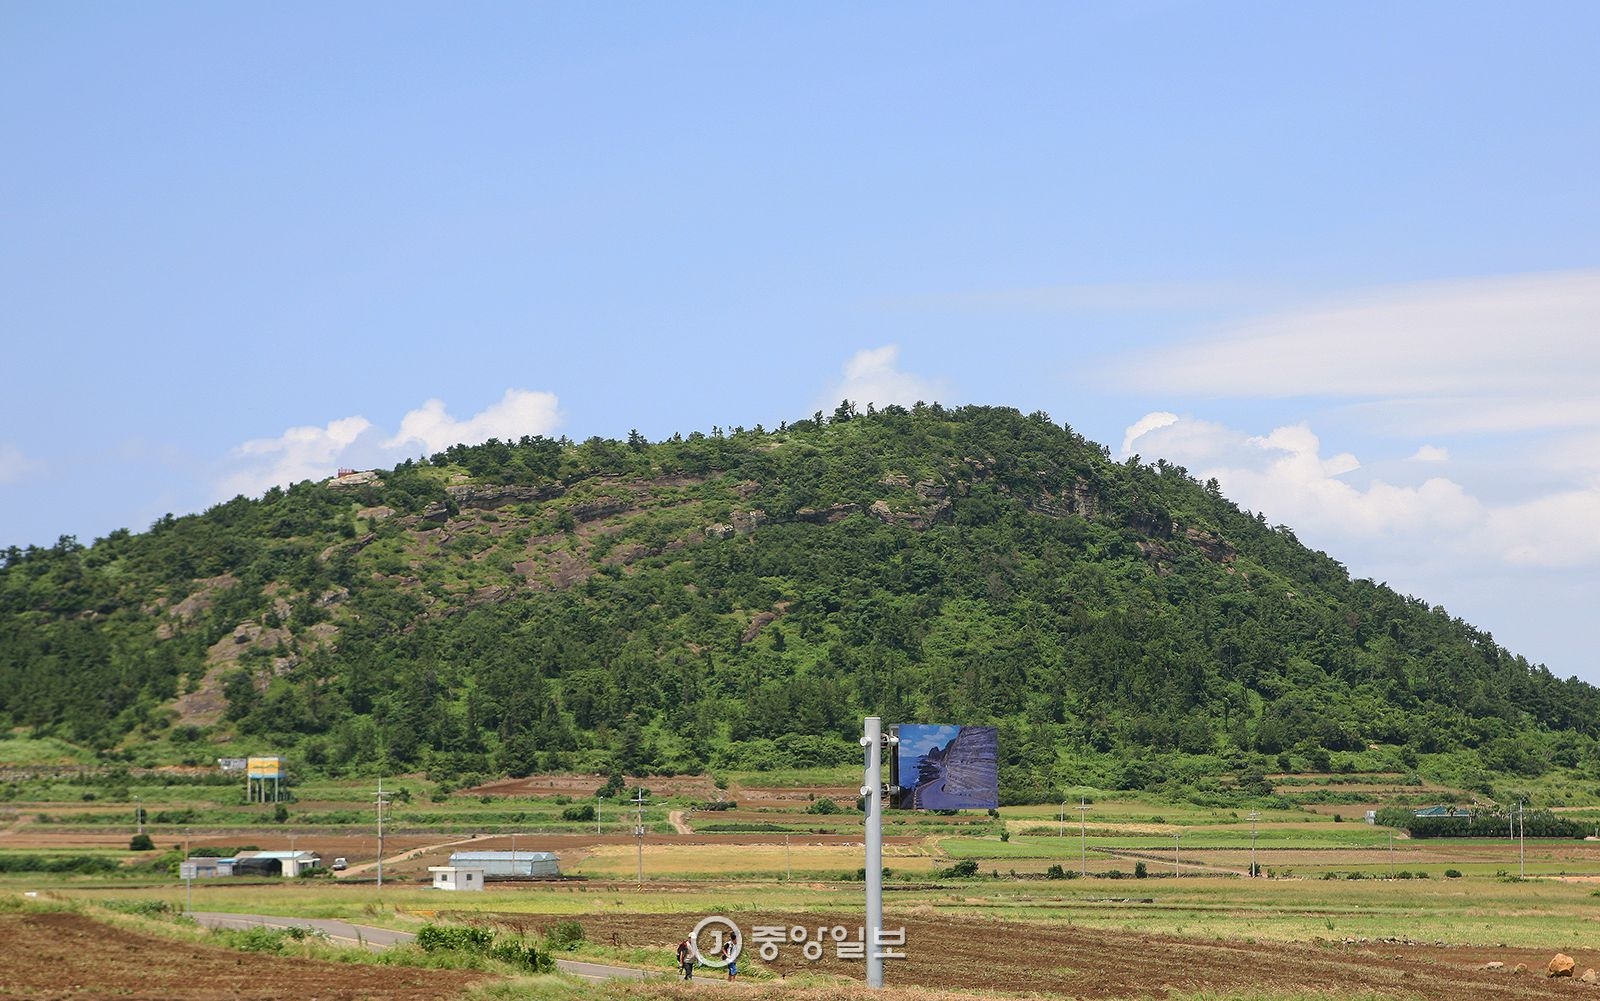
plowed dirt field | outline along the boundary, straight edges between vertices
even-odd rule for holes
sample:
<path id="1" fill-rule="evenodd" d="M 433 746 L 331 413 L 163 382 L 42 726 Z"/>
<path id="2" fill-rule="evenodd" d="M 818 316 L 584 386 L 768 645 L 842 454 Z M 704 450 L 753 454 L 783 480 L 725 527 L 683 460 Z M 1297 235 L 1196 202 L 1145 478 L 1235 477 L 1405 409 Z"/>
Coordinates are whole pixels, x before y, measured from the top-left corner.
<path id="1" fill-rule="evenodd" d="M 446 1001 L 460 996 L 467 985 L 484 978 L 484 974 L 308 961 L 181 942 L 131 932 L 68 913 L 0 914 L 0 997 L 33 1001 L 115 998 L 133 1001 L 368 1001 Z"/>
<path id="2" fill-rule="evenodd" d="M 1544 969 L 1555 951 L 1377 945 L 1358 947 L 1233 942 L 1119 932 L 1066 925 L 890 914 L 885 926 L 905 929 L 905 959 L 888 961 L 885 981 L 892 986 L 971 991 L 1034 992 L 1085 999 L 1163 997 L 1170 991 L 1294 989 L 1387 993 L 1448 1001 L 1595 997 L 1596 988 L 1578 981 L 1545 979 Z M 588 941 L 660 946 L 664 969 L 670 965 L 671 947 L 689 932 L 695 919 L 682 916 L 606 915 L 581 918 Z M 737 912 L 748 957 L 756 948 L 750 937 L 756 925 L 805 928 L 807 939 L 816 940 L 819 927 L 844 926 L 854 938 L 861 915 Z M 837 960 L 831 941 L 819 961 L 806 960 L 799 944 L 784 943 L 777 959 L 762 964 L 783 974 L 809 970 L 864 979 L 864 963 Z M 504 915 L 507 925 L 530 930 L 542 924 L 537 915 Z M 1524 962 L 1529 973 L 1490 972 L 1481 968 L 1490 961 L 1504 962 L 1506 971 Z M 1600 962 L 1598 955 L 1578 956 L 1578 971 Z M 705 970 L 702 975 L 721 977 L 721 971 Z"/>

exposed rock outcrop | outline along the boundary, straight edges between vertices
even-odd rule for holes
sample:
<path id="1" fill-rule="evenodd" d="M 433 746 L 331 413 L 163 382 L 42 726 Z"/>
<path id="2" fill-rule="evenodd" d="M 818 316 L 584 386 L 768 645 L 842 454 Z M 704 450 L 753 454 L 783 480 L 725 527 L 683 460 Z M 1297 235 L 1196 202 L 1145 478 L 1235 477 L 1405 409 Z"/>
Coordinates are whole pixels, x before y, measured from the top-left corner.
<path id="1" fill-rule="evenodd" d="M 383 482 L 379 473 L 373 469 L 365 471 L 341 471 L 341 474 L 326 481 L 328 487 L 335 489 L 347 489 L 367 485 L 379 485 Z"/>
<path id="2" fill-rule="evenodd" d="M 1184 534 L 1186 541 L 1195 546 L 1212 562 L 1228 564 L 1234 562 L 1237 557 L 1237 551 L 1223 539 L 1211 533 L 1190 527 Z"/>
<path id="3" fill-rule="evenodd" d="M 570 508 L 573 519 L 578 522 L 588 522 L 629 511 L 632 507 L 631 500 L 608 497 L 600 497 L 573 503 Z"/>
<path id="4" fill-rule="evenodd" d="M 1029 502 L 1028 507 L 1033 512 L 1053 517 L 1075 516 L 1090 520 L 1099 516 L 1102 508 L 1090 482 L 1077 476 L 1071 489 L 1058 492 L 1046 492 Z"/>
<path id="5" fill-rule="evenodd" d="M 781 612 L 765 611 L 756 614 L 741 635 L 741 643 L 748 643 L 757 638 L 763 628 L 780 617 Z"/>
<path id="6" fill-rule="evenodd" d="M 800 508 L 794 512 L 794 519 L 801 522 L 817 524 L 832 524 L 860 511 L 860 506 L 854 503 L 841 503 L 823 509 L 811 508 Z"/>
<path id="7" fill-rule="evenodd" d="M 515 503 L 537 503 L 560 497 L 565 493 L 565 487 L 557 483 L 543 486 L 495 485 L 461 485 L 446 487 L 446 493 L 459 508 L 492 509 Z"/>

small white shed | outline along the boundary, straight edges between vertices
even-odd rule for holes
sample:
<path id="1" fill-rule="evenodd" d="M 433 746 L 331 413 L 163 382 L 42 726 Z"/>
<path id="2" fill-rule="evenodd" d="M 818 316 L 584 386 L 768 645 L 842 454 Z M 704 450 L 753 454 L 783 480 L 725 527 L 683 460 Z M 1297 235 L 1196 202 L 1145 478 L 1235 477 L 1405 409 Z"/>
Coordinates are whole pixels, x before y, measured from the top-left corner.
<path id="1" fill-rule="evenodd" d="M 483 891 L 485 887 L 485 869 L 476 867 L 452 866 L 430 866 L 429 870 L 433 875 L 433 889 L 456 891 Z"/>

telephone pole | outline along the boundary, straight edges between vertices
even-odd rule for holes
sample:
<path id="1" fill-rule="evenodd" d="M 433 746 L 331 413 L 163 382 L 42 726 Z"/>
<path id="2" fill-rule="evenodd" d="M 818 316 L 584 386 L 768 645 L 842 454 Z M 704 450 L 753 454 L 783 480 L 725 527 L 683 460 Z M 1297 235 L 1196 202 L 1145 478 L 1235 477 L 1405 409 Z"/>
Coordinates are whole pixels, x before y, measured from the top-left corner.
<path id="1" fill-rule="evenodd" d="M 637 871 L 636 882 L 637 886 L 642 888 L 642 849 L 645 832 L 643 816 L 644 790 L 641 788 L 636 790 L 634 801 L 637 813 L 636 818 L 635 834 L 637 845 Z"/>
<path id="2" fill-rule="evenodd" d="M 383 883 L 384 840 L 384 812 L 389 796 L 383 791 L 381 775 L 378 781 L 378 788 L 375 801 L 377 814 L 377 835 L 378 847 L 377 870 L 377 887 L 381 890 Z"/>
<path id="3" fill-rule="evenodd" d="M 1260 815 L 1259 811 L 1252 811 L 1248 816 L 1252 824 L 1252 835 L 1250 865 L 1250 876 L 1254 878 L 1259 875 L 1259 869 L 1256 858 L 1257 824 Z"/>
<path id="4" fill-rule="evenodd" d="M 1519 878 L 1525 878 L 1525 813 L 1523 801 L 1518 802 L 1519 854 Z"/>
<path id="5" fill-rule="evenodd" d="M 1080 805 L 1077 809 L 1080 813 L 1080 875 L 1086 877 L 1086 816 L 1089 809 L 1086 803 L 1086 796 L 1080 796 Z"/>

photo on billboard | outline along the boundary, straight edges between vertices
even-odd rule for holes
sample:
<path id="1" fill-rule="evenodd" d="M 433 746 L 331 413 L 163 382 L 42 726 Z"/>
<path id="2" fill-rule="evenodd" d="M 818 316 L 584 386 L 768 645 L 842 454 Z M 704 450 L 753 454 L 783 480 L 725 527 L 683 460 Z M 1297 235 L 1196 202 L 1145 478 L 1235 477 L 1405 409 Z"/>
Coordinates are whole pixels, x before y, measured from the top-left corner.
<path id="1" fill-rule="evenodd" d="M 899 742 L 895 757 L 895 775 L 900 791 L 894 803 L 897 808 L 936 810 L 998 808 L 997 728 L 990 726 L 903 724 L 898 727 Z"/>

